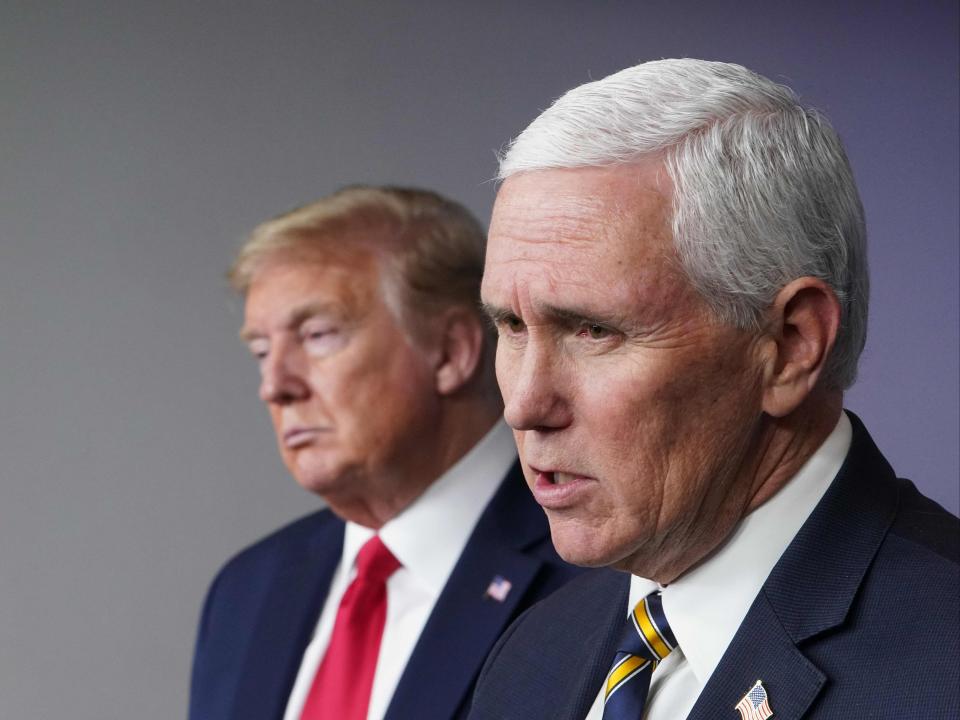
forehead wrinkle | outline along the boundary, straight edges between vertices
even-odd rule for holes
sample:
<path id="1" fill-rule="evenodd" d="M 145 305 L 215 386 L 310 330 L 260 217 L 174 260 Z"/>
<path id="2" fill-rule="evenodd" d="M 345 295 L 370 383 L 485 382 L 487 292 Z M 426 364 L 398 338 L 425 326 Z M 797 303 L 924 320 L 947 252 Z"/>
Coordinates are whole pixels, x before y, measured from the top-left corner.
<path id="1" fill-rule="evenodd" d="M 492 225 L 491 236 L 497 236 L 489 259 L 504 265 L 533 260 L 557 264 L 550 256 L 552 247 L 558 245 L 577 252 L 579 260 L 585 263 L 607 261 L 609 267 L 621 267 L 626 263 L 632 272 L 644 273 L 646 261 L 658 255 L 668 258 L 674 253 L 669 223 L 669 203 L 661 193 L 651 190 L 642 190 L 628 199 L 618 197 L 606 200 L 583 194 L 564 194 L 551 197 L 551 207 L 541 208 L 536 212 L 513 212 L 509 205 L 505 213 L 499 213 Z M 622 240 L 625 234 L 632 240 L 625 245 Z"/>
<path id="2" fill-rule="evenodd" d="M 490 292 L 502 283 L 530 299 L 541 301 L 536 308 L 527 302 L 529 310 L 567 319 L 573 316 L 599 320 L 616 313 L 626 317 L 635 315 L 638 322 L 649 325 L 666 295 L 677 299 L 685 293 L 686 277 L 679 269 L 670 229 L 671 206 L 669 188 L 629 169 L 598 185 L 587 174 L 583 183 L 558 183 L 562 179 L 575 177 L 563 171 L 545 171 L 540 183 L 532 175 L 503 185 L 491 226 L 486 283 Z M 546 297 L 524 291 L 538 285 L 549 292 Z"/>
<path id="3" fill-rule="evenodd" d="M 516 202 L 510 204 L 496 216 L 492 233 L 500 235 L 502 239 L 531 248 L 545 244 L 555 243 L 588 249 L 597 253 L 602 252 L 606 240 L 613 230 L 613 221 L 622 218 L 622 211 L 596 197 L 573 194 L 566 194 L 558 197 L 551 197 L 551 205 L 533 214 L 524 211 L 516 212 Z M 532 249 L 527 253 L 522 253 L 514 259 L 530 259 L 537 251 Z M 508 225 L 502 221 L 505 215 L 509 220 Z"/>

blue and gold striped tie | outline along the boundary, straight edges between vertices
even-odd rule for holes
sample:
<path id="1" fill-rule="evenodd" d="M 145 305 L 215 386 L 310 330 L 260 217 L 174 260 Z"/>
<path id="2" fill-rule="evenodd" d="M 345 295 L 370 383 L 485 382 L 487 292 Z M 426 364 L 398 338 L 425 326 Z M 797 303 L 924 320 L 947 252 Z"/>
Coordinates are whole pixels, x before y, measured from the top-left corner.
<path id="1" fill-rule="evenodd" d="M 621 638 L 613 665 L 607 677 L 604 690 L 603 720 L 640 720 L 649 689 L 651 676 L 654 669 L 678 644 L 668 625 L 663 611 L 661 594 L 658 590 L 638 602 L 630 616 L 627 629 Z"/>

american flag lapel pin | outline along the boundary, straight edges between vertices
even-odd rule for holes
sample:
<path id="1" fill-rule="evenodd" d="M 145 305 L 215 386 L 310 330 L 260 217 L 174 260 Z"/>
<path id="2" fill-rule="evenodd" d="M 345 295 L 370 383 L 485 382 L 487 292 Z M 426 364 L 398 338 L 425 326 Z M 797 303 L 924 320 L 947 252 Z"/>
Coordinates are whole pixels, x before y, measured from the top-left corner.
<path id="1" fill-rule="evenodd" d="M 496 575 L 492 580 L 486 590 L 484 597 L 489 598 L 501 603 L 505 601 L 512 587 L 512 583 L 508 580 L 500 575 Z"/>
<path id="2" fill-rule="evenodd" d="M 742 720 L 766 720 L 774 715 L 769 703 L 769 698 L 761 680 L 758 679 L 755 683 L 739 702 L 735 709 L 739 711 Z"/>

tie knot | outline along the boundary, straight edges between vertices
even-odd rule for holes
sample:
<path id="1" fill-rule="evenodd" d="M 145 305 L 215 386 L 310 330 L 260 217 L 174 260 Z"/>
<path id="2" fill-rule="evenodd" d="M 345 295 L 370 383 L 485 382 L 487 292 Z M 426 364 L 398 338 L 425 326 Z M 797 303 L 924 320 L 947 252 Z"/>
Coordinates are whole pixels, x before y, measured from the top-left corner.
<path id="1" fill-rule="evenodd" d="M 655 591 L 639 601 L 632 611 L 628 623 L 628 627 L 621 641 L 620 651 L 648 659 L 657 663 L 664 659 L 677 645 L 676 639 L 668 624 L 663 609 L 660 591 Z"/>
<path id="2" fill-rule="evenodd" d="M 400 565 L 400 563 L 383 543 L 378 535 L 374 535 L 363 545 L 358 554 L 356 563 L 357 567 L 357 580 L 381 583 L 387 580 Z"/>

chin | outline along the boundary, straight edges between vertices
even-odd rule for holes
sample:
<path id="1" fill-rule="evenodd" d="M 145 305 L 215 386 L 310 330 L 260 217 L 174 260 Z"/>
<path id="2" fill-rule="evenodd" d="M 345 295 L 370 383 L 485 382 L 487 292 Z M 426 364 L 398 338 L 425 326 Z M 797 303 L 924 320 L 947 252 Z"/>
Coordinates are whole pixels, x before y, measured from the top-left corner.
<path id="1" fill-rule="evenodd" d="M 316 467 L 309 470 L 301 467 L 294 467 L 291 471 L 296 481 L 304 490 L 323 497 L 335 491 L 340 484 L 340 479 L 338 475 L 327 471 L 319 471 Z"/>
<path id="2" fill-rule="evenodd" d="M 611 565 L 616 559 L 603 544 L 595 531 L 579 532 L 571 532 L 569 528 L 562 528 L 551 523 L 551 536 L 553 544 L 557 552 L 564 561 L 578 566 L 596 568 Z"/>
<path id="3" fill-rule="evenodd" d="M 310 492 L 321 495 L 336 489 L 344 474 L 341 463 L 331 462 L 331 458 L 325 457 L 309 448 L 304 448 L 289 457 L 284 458 L 287 469 L 301 487 Z"/>
<path id="4" fill-rule="evenodd" d="M 299 486 L 306 491 L 319 496 L 323 498 L 330 493 L 331 485 L 328 483 L 311 478 L 302 478 L 296 477 L 296 481 Z"/>
<path id="5" fill-rule="evenodd" d="M 638 562 L 643 560 L 644 550 L 641 542 L 637 540 L 630 540 L 607 533 L 599 526 L 551 519 L 550 524 L 552 541 L 557 552 L 564 561 L 578 566 L 594 568 L 604 567 L 633 573 L 649 577 L 637 568 Z M 646 563 L 640 562 L 644 569 L 648 569 Z"/>

